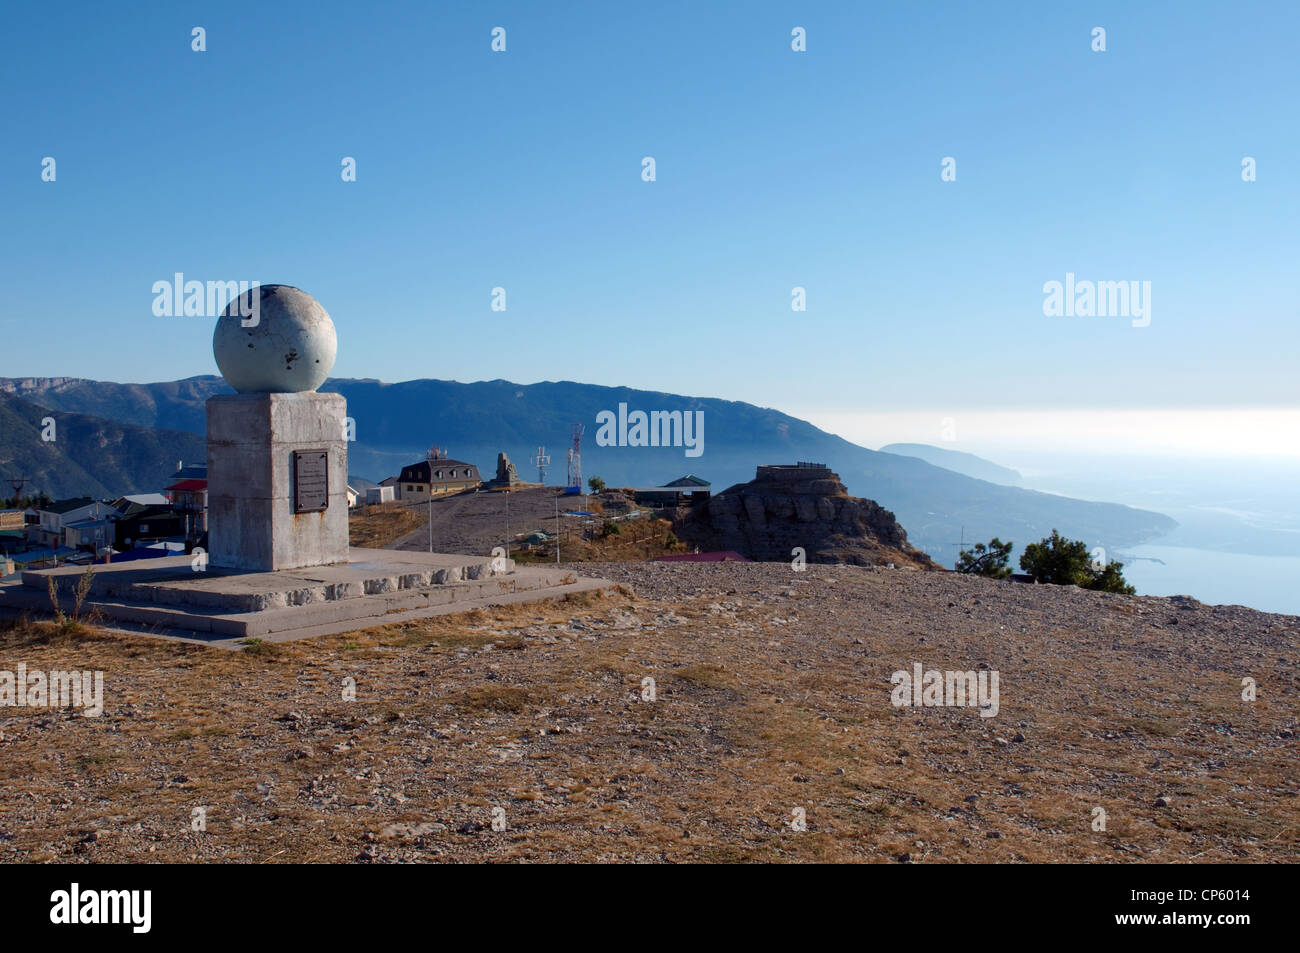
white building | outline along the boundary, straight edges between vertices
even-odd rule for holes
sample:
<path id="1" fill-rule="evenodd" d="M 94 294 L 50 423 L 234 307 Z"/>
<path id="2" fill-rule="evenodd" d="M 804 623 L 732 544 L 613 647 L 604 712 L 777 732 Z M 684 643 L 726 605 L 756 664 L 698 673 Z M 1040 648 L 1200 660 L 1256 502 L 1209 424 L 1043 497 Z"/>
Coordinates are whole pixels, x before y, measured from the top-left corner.
<path id="1" fill-rule="evenodd" d="M 40 522 L 35 528 L 35 533 L 40 544 L 53 547 L 65 545 L 75 545 L 65 541 L 65 528 L 89 521 L 105 521 L 111 516 L 116 514 L 116 510 L 110 504 L 87 498 L 76 498 L 54 502 L 39 510 Z M 108 544 L 112 542 L 112 534 L 110 530 L 107 539 Z"/>

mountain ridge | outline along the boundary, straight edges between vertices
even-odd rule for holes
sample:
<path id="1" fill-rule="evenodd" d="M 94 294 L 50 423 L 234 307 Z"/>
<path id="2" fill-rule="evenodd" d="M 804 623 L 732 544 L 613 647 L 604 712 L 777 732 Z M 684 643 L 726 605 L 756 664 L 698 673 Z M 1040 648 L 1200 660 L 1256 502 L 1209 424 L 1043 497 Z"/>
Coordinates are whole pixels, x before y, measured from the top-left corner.
<path id="1" fill-rule="evenodd" d="M 109 498 L 136 492 L 156 492 L 167 486 L 179 460 L 206 460 L 205 438 L 188 432 L 137 426 L 86 414 L 50 409 L 7 392 L 0 392 L 0 461 L 4 461 L 5 478 L 26 477 L 24 495 L 43 491 L 56 499 L 86 495 Z M 46 418 L 53 418 L 52 440 L 43 439 Z M 0 491 L 7 497 L 13 488 L 0 483 Z"/>
<path id="2" fill-rule="evenodd" d="M 852 495 L 874 501 L 895 513 L 914 545 L 938 559 L 953 557 L 953 540 L 999 536 L 1023 545 L 1048 535 L 1053 528 L 1093 545 L 1126 546 L 1166 533 L 1178 525 L 1166 515 L 1116 504 L 1085 501 L 980 480 L 910 457 L 866 449 L 782 412 L 742 402 L 565 381 L 518 384 L 501 379 L 469 383 L 428 379 L 389 383 L 371 379 L 330 378 L 320 390 L 342 393 L 356 425 L 356 442 L 349 446 L 349 471 L 379 481 L 422 457 L 430 444 L 446 448 L 451 457 L 478 462 L 487 473 L 502 450 L 531 478 L 529 460 L 539 445 L 546 445 L 553 460 L 547 482 L 562 483 L 571 423 L 581 422 L 588 428 L 582 444 L 583 476 L 601 476 L 609 486 L 661 485 L 690 471 L 711 481 L 716 489 L 749 481 L 759 464 L 817 461 L 838 472 Z M 219 376 L 200 376 L 175 381 L 131 385 L 74 378 L 0 378 L 0 392 L 22 392 L 23 398 L 55 411 L 83 413 L 127 424 L 203 434 L 205 399 L 231 390 Z M 596 446 L 596 414 L 616 410 L 622 402 L 632 411 L 704 411 L 703 456 L 687 457 L 682 447 Z"/>
<path id="3" fill-rule="evenodd" d="M 979 479 L 1008 486 L 1020 486 L 1024 479 L 1019 472 L 972 453 L 918 443 L 891 443 L 877 449 L 882 452 L 915 457 L 933 465 Z"/>

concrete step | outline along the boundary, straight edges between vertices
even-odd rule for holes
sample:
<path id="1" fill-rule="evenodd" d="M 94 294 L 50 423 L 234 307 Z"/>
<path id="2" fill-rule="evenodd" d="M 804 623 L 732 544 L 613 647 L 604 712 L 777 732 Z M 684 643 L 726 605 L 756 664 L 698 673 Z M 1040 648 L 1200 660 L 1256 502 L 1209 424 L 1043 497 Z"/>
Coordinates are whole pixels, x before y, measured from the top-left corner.
<path id="1" fill-rule="evenodd" d="M 410 588 L 356 598 L 315 602 L 261 611 L 232 611 L 204 606 L 183 606 L 89 596 L 80 610 L 83 617 L 97 614 L 107 618 L 170 629 L 180 628 L 231 638 L 261 637 L 280 632 L 387 617 L 391 614 L 447 607 L 447 611 L 462 611 L 461 607 L 519 595 L 533 595 L 563 588 L 577 580 L 573 573 L 564 571 L 525 569 L 504 577 L 417 589 Z M 0 605 L 48 614 L 53 613 L 48 594 L 33 587 L 9 584 L 0 588 Z M 60 594 L 60 607 L 70 614 L 74 608 L 74 597 L 66 591 Z"/>
<path id="2" fill-rule="evenodd" d="M 79 615 L 94 624 L 105 620 L 167 634 L 188 633 L 207 644 L 258 637 L 280 640 L 371 627 L 405 619 L 612 587 L 603 580 L 579 577 L 566 567 L 516 567 L 512 561 L 495 562 L 489 557 L 468 557 L 373 550 L 352 550 L 348 564 L 272 573 L 192 572 L 189 556 L 152 560 L 145 566 L 128 563 L 97 568 Z M 25 572 L 21 583 L 0 584 L 0 608 L 11 614 L 24 611 L 53 615 L 47 581 L 55 579 L 60 608 L 70 614 L 74 611 L 75 592 L 83 567 Z"/>

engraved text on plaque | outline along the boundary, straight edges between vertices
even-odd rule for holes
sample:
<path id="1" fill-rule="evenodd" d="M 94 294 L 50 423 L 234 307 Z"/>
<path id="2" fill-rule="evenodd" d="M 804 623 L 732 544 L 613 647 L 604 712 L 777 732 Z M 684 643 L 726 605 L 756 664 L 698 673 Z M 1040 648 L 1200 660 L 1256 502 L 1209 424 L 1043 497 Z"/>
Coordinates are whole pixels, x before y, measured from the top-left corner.
<path id="1" fill-rule="evenodd" d="M 293 499 L 294 513 L 321 512 L 327 510 L 329 497 L 328 476 L 328 451 L 323 450 L 297 451 L 293 452 Z"/>

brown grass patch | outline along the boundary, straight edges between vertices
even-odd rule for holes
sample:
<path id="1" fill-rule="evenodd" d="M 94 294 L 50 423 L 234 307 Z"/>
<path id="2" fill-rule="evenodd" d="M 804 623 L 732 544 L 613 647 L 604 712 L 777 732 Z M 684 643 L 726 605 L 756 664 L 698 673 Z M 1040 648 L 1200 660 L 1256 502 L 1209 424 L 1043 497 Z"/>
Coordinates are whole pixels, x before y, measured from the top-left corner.
<path id="1" fill-rule="evenodd" d="M 349 540 L 351 546 L 366 548 L 382 548 L 422 526 L 427 522 L 425 509 L 419 506 L 401 502 L 359 507 L 349 515 Z"/>

